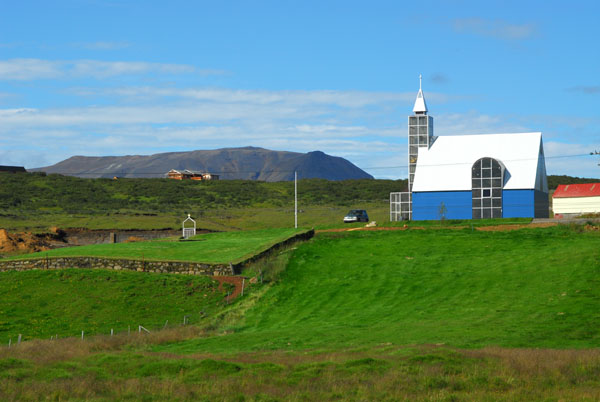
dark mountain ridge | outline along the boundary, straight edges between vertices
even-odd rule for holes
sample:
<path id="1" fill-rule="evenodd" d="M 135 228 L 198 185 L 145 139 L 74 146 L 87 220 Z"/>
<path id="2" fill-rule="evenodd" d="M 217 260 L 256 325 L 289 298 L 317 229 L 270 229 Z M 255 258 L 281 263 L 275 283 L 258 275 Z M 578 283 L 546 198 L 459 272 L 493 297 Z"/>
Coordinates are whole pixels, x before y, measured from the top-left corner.
<path id="1" fill-rule="evenodd" d="M 141 178 L 164 177 L 170 169 L 205 172 L 219 175 L 221 179 L 238 179 L 268 181 L 288 181 L 294 179 L 294 171 L 298 172 L 298 178 L 319 178 L 331 180 L 374 178 L 344 158 L 331 156 L 319 151 L 304 153 L 281 151 L 274 151 L 256 147 L 245 147 L 241 148 L 225 148 L 213 150 L 200 150 L 185 152 L 172 152 L 149 155 L 105 156 L 100 157 L 74 156 L 54 165 L 31 170 L 88 178 L 126 177 L 131 178 Z"/>

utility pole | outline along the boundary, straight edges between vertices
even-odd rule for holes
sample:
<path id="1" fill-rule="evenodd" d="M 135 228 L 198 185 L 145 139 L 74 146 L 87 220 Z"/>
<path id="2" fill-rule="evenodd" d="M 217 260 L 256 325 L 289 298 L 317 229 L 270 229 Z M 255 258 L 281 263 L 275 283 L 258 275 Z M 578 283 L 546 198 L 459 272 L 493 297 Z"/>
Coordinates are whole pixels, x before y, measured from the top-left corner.
<path id="1" fill-rule="evenodd" d="M 295 228 L 297 228 L 297 189 L 297 171 L 295 171 L 294 174 L 294 179 L 295 197 Z"/>

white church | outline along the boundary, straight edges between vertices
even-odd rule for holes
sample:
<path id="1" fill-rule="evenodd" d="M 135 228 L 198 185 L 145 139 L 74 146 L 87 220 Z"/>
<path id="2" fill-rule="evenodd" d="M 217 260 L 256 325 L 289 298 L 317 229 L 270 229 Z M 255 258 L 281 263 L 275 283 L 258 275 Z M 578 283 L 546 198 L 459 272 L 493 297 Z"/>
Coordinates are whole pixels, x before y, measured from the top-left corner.
<path id="1" fill-rule="evenodd" d="M 458 135 L 435 137 L 433 133 L 433 117 L 429 115 L 423 92 L 420 84 L 412 115 L 408 117 L 408 192 L 390 193 L 390 221 L 407 220 L 472 219 L 526 217 L 546 218 L 549 214 L 549 199 L 542 136 L 541 132 L 505 134 Z"/>

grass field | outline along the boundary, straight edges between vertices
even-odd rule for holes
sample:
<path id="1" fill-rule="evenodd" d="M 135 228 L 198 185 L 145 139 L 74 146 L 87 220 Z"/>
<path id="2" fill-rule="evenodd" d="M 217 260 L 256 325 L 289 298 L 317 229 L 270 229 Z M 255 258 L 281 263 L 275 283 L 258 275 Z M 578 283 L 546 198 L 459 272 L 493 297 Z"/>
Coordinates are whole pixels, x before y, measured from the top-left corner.
<path id="1" fill-rule="evenodd" d="M 527 229 L 505 232 L 482 232 L 469 230 L 420 230 L 321 234 L 295 251 L 281 279 L 253 306 L 246 311 L 243 320 L 228 327 L 229 335 L 194 340 L 159 349 L 164 351 L 196 353 L 200 351 L 229 352 L 269 349 L 310 349 L 369 346 L 381 343 L 414 344 L 442 343 L 462 347 L 480 347 L 492 345 L 519 347 L 600 347 L 600 244 L 600 232 L 582 232 L 570 227 L 552 227 L 543 229 Z"/>
<path id="2" fill-rule="evenodd" d="M 80 335 L 82 330 L 89 335 L 102 333 L 107 334 L 112 329 L 117 332 L 127 331 L 129 325 L 134 332 L 140 324 L 152 330 L 162 327 L 167 320 L 173 325 L 182 323 L 184 315 L 188 315 L 192 323 L 198 324 L 201 320 L 200 311 L 208 316 L 222 307 L 227 289 L 217 290 L 218 283 L 207 277 L 166 275 L 120 271 L 67 269 L 54 271 L 0 272 L 0 340 L 5 346 L 11 338 L 16 343 L 18 334 L 22 334 L 24 339 L 39 338 L 49 338 L 55 335 L 62 337 Z"/>
<path id="3" fill-rule="evenodd" d="M 10 257 L 10 259 L 42 258 L 49 257 L 82 256 L 158 260 L 191 261 L 209 263 L 235 263 L 264 250 L 305 230 L 301 229 L 287 228 L 285 229 L 275 229 L 212 233 L 198 235 L 185 241 L 180 241 L 176 239 L 165 239 L 137 242 L 109 244 L 99 244 L 84 246 L 60 248 L 37 253 L 25 254 Z"/>
<path id="4" fill-rule="evenodd" d="M 77 338 L 26 342 L 10 349 L 0 347 L 0 399 L 17 400 L 39 399 L 224 400 L 415 400 L 420 401 L 495 400 L 600 400 L 600 231 L 568 226 L 487 232 L 452 226 L 446 229 L 430 227 L 400 231 L 321 233 L 308 242 L 278 253 L 245 273 L 261 271 L 269 281 L 251 286 L 244 297 L 225 307 L 221 293 L 205 305 L 193 298 L 185 303 L 197 317 L 199 307 L 208 309 L 200 327 L 183 327 L 141 335 L 102 336 L 81 342 Z M 14 285 L 1 293 L 0 301 L 8 294 L 16 294 L 6 305 L 12 309 L 24 303 L 20 311 L 3 308 L 4 326 L 36 309 L 53 315 L 66 305 L 75 327 L 83 325 L 77 311 L 92 311 L 91 306 L 69 306 L 75 299 L 98 308 L 111 303 L 101 301 L 113 282 L 100 277 L 89 284 L 99 290 L 86 298 L 77 288 L 88 289 L 87 279 L 74 278 L 72 287 L 63 291 L 61 302 L 44 309 L 44 305 L 55 295 L 58 279 L 32 278 L 25 286 L 17 282 L 26 275 L 59 275 L 61 271 L 7 272 L 15 277 L 0 277 L 0 286 Z M 121 307 L 142 300 L 200 296 L 204 290 L 187 295 L 174 288 L 159 298 L 160 281 L 173 278 L 184 281 L 203 278 L 129 273 L 139 278 L 160 278 L 155 285 L 144 285 L 120 292 L 128 297 L 111 296 Z M 161 307 L 135 305 L 108 313 L 102 320 L 113 320 L 117 312 L 160 315 Z M 130 295 L 147 286 L 150 290 L 139 298 Z M 19 298 L 30 285 L 32 299 Z M 175 306 L 176 317 L 187 313 Z M 39 317 L 40 327 L 51 325 Z M 97 332 L 108 333 L 106 325 Z"/>

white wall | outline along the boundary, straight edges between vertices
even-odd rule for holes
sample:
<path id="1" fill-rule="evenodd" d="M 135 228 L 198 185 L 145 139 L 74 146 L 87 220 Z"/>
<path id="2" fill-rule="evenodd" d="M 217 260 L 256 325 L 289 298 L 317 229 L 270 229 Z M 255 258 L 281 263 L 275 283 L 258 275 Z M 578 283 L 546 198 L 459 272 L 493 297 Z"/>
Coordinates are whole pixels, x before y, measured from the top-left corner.
<path id="1" fill-rule="evenodd" d="M 600 195 L 595 197 L 582 197 L 560 198 L 552 198 L 552 209 L 555 214 L 571 214 L 594 213 L 600 213 Z"/>

